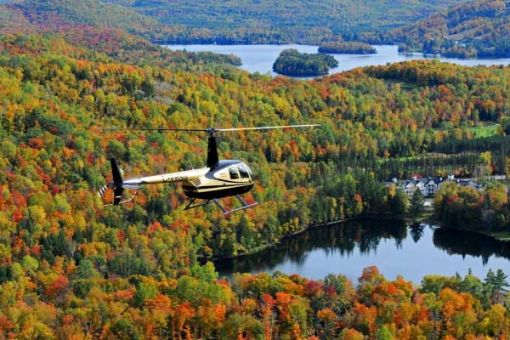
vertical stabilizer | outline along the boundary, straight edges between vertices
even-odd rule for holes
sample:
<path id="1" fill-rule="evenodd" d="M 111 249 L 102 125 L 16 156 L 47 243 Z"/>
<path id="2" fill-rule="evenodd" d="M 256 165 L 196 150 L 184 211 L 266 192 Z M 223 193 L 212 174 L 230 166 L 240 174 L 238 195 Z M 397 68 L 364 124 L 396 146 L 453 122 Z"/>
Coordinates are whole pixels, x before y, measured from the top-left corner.
<path id="1" fill-rule="evenodd" d="M 111 164 L 113 180 L 112 185 L 114 192 L 114 200 L 113 205 L 117 205 L 121 202 L 124 189 L 123 186 L 123 181 L 120 170 L 114 158 L 110 159 Z"/>
<path id="2" fill-rule="evenodd" d="M 113 158 L 110 159 L 112 172 L 113 178 L 113 182 L 116 186 L 118 185 L 122 186 L 123 181 L 122 178 L 120 171 L 115 159 Z"/>

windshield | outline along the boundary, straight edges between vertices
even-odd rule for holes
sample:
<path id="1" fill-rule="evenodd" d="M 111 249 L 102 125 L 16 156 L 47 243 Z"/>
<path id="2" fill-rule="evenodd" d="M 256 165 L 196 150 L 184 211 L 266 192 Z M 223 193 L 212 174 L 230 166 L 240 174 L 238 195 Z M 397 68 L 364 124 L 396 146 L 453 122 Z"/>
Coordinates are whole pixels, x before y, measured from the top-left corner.
<path id="1" fill-rule="evenodd" d="M 242 178 L 250 178 L 251 176 L 251 171 L 246 165 L 242 164 L 238 166 L 239 172 Z"/>

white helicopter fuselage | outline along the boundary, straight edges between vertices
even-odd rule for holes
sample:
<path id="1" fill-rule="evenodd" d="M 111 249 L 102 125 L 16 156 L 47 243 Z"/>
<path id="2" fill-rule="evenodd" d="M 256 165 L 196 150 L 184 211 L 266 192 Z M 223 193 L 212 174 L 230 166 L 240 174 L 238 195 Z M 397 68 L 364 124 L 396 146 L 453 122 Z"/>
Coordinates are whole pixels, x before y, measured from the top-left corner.
<path id="1" fill-rule="evenodd" d="M 126 179 L 123 182 L 123 187 L 127 189 L 137 189 L 144 185 L 150 184 L 173 183 L 182 183 L 182 187 L 185 194 L 191 198 L 210 199 L 236 195 L 245 193 L 251 190 L 254 185 L 250 168 L 243 162 L 236 160 L 221 160 L 212 168 L 207 167 L 196 169 L 157 175 Z"/>
<path id="2" fill-rule="evenodd" d="M 216 133 L 221 132 L 248 131 L 281 129 L 315 127 L 320 126 L 315 124 L 303 124 L 298 125 L 267 126 L 232 128 L 210 128 L 202 129 L 165 127 L 161 128 L 114 128 L 108 130 L 143 131 L 170 131 L 203 132 L 208 133 L 207 156 L 206 167 L 198 169 L 134 178 L 123 180 L 120 170 L 114 158 L 110 158 L 113 180 L 99 189 L 98 194 L 102 198 L 108 188 L 113 189 L 114 195 L 112 204 L 114 206 L 128 202 L 133 199 L 122 200 L 125 189 L 139 189 L 142 185 L 181 182 L 185 194 L 190 197 L 190 201 L 184 210 L 206 205 L 210 202 L 214 202 L 226 215 L 236 211 L 254 207 L 258 202 L 248 203 L 240 196 L 252 189 L 254 184 L 250 168 L 243 162 L 236 160 L 219 160 L 216 139 Z M 228 211 L 220 204 L 219 199 L 227 196 L 235 196 L 243 206 Z M 196 199 L 202 199 L 203 203 L 195 204 Z"/>

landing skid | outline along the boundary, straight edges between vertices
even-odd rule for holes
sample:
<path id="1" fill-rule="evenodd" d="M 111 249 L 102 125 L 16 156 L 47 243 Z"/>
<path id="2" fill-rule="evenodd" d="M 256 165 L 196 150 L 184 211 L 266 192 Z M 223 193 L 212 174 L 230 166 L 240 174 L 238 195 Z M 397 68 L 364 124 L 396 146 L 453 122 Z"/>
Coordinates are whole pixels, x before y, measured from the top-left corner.
<path id="1" fill-rule="evenodd" d="M 221 204 L 219 199 L 215 198 L 204 200 L 202 202 L 195 204 L 196 198 L 192 198 L 184 210 L 187 210 L 200 207 L 207 205 L 212 202 L 216 204 L 224 214 L 224 215 L 228 215 L 234 212 L 251 208 L 259 204 L 256 202 L 249 204 L 239 195 L 235 195 L 236 198 L 241 202 L 242 206 L 238 208 L 229 210 L 225 209 Z"/>

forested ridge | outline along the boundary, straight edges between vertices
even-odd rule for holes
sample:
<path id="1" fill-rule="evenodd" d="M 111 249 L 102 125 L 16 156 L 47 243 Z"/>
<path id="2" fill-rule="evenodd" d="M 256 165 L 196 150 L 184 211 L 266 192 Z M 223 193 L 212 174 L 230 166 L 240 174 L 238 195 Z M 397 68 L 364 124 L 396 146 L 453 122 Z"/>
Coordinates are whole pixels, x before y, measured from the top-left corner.
<path id="1" fill-rule="evenodd" d="M 340 275 L 314 281 L 297 276 L 239 275 L 230 283 L 218 279 L 211 265 L 199 263 L 217 256 L 232 256 L 260 249 L 310 224 L 373 214 L 404 214 L 406 197 L 393 187 L 386 188 L 368 165 L 388 158 L 420 156 L 443 143 L 475 139 L 474 127 L 482 123 L 498 123 L 509 114 L 510 69 L 501 67 L 467 68 L 425 60 L 356 70 L 309 82 L 255 75 L 183 54 L 179 62 L 166 55 L 152 65 L 137 58 L 137 49 L 121 48 L 122 54 L 101 52 L 100 46 L 50 33 L 29 35 L 3 34 L 0 40 L 0 282 L 0 332 L 6 337 L 34 338 L 93 337 L 196 337 L 299 338 L 312 336 L 353 338 L 384 336 L 402 338 L 485 335 L 508 335 L 508 306 L 504 280 L 467 278 L 430 278 L 417 288 L 403 279 L 388 282 L 373 268 L 366 269 L 357 287 Z M 262 203 L 260 207 L 226 218 L 214 207 L 183 212 L 184 195 L 179 187 L 157 186 L 144 188 L 131 205 L 107 208 L 95 193 L 110 177 L 108 157 L 116 157 L 127 175 L 149 174 L 203 166 L 206 147 L 204 136 L 189 134 L 105 132 L 102 127 L 171 127 L 248 126 L 318 122 L 322 127 L 308 131 L 279 131 L 222 136 L 219 145 L 221 157 L 243 159 L 254 168 L 257 184 L 252 197 Z"/>
<path id="2" fill-rule="evenodd" d="M 69 0 L 25 0 L 21 1 L 7 1 L 2 5 L 2 10 L 7 15 L 16 16 L 18 21 L 22 17 L 25 26 L 33 25 L 40 26 L 60 27 L 71 24 L 76 25 L 86 25 L 98 27 L 117 29 L 150 39 L 171 31 L 170 27 L 160 24 L 156 19 L 142 15 L 131 9 L 120 6 L 108 4 L 98 0 L 85 0 L 81 1 Z"/>
<path id="3" fill-rule="evenodd" d="M 173 1 L 63 0 L 21 1 L 9 0 L 0 5 L 0 27 L 11 27 L 19 31 L 26 31 L 28 27 L 61 29 L 70 25 L 92 26 L 110 30 L 121 30 L 156 43 L 187 43 L 252 44 L 273 43 L 329 44 L 337 40 L 358 41 L 374 44 L 399 44 L 402 50 L 417 50 L 449 57 L 509 57 L 509 18 L 508 1 L 501 0 L 399 1 L 380 0 L 376 1 L 331 0 L 325 1 L 295 1 L 292 5 L 263 1 L 205 1 L 199 2 Z"/>
<path id="4" fill-rule="evenodd" d="M 362 1 L 345 0 L 311 1 L 294 1 L 290 7 L 288 3 L 269 1 L 169 1 L 77 0 L 8 0 L 5 6 L 0 4 L 4 16 L 12 16 L 17 27 L 22 30 L 27 24 L 44 24 L 59 25 L 63 23 L 82 24 L 121 29 L 153 41 L 163 43 L 249 43 L 318 43 L 340 36 L 351 39 L 361 32 L 381 32 L 414 22 L 450 5 L 461 3 L 462 0 L 438 1 L 434 0 Z"/>
<path id="5" fill-rule="evenodd" d="M 410 25 L 390 31 L 385 36 L 386 41 L 401 44 L 401 48 L 407 50 L 421 50 L 427 53 L 440 53 L 445 56 L 466 58 L 481 57 L 510 57 L 510 43 L 509 39 L 510 29 L 510 2 L 501 0 L 476 0 L 450 7 L 447 11 L 437 13 L 426 19 Z"/>
<path id="6" fill-rule="evenodd" d="M 190 43 L 270 43 L 319 43 L 337 36 L 353 37 L 361 32 L 380 32 L 414 22 L 450 5 L 462 3 L 458 0 L 439 1 L 429 0 L 412 1 L 406 0 L 390 1 L 386 0 L 358 1 L 349 0 L 305 1 L 301 0 L 290 3 L 269 1 L 196 1 L 192 3 L 185 1 L 138 1 L 106 0 L 106 2 L 122 5 L 173 27 L 181 28 L 183 30 L 168 35 L 167 42 Z"/>
<path id="7" fill-rule="evenodd" d="M 140 65 L 152 65 L 197 71 L 205 63 L 210 70 L 213 63 L 217 66 L 230 65 L 241 65 L 241 60 L 238 56 L 216 54 L 205 52 L 194 53 L 181 51 L 171 51 L 165 48 L 153 44 L 143 38 L 145 34 L 137 29 L 142 28 L 150 32 L 159 32 L 156 28 L 125 13 L 111 8 L 95 0 L 88 0 L 79 2 L 70 0 L 55 2 L 50 0 L 46 1 L 28 1 L 0 4 L 0 33 L 9 35 L 30 34 L 42 34 L 59 38 L 76 47 L 81 47 L 80 52 L 83 58 L 103 61 L 112 58 L 119 62 L 125 62 Z M 45 51 L 51 47 L 44 44 Z M 76 49 L 69 50 L 76 55 Z M 61 54 L 69 51 L 60 50 Z"/>
<path id="8" fill-rule="evenodd" d="M 19 1 L 9 0 L 0 5 L 0 27 L 11 27 L 18 31 L 26 31 L 29 27 L 59 29 L 72 25 L 92 26 L 110 30 L 121 30 L 156 43 L 199 43 L 232 44 L 294 43 L 323 45 L 339 40 L 358 41 L 374 44 L 399 44 L 403 51 L 419 51 L 451 57 L 471 58 L 476 57 L 509 57 L 509 2 L 504 0 L 396 1 L 379 0 L 375 1 L 331 0 L 325 1 L 296 1 L 291 5 L 266 1 L 203 1 L 199 2 L 171 1 L 65 0 Z M 356 45 L 357 50 L 367 50 Z"/>

